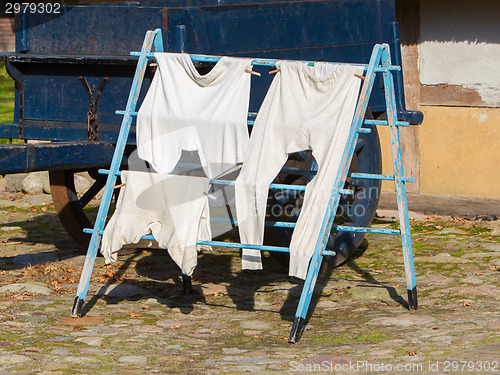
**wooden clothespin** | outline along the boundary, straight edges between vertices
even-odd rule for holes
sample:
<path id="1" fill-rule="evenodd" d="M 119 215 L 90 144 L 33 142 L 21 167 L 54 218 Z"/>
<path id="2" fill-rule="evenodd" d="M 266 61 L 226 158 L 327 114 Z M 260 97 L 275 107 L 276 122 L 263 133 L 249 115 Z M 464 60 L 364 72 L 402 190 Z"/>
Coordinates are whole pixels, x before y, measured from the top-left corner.
<path id="1" fill-rule="evenodd" d="M 281 70 L 277 68 L 268 72 L 270 73 L 268 74 L 274 74 L 279 72 Z"/>
<path id="2" fill-rule="evenodd" d="M 246 69 L 245 72 L 251 74 L 255 75 L 260 77 L 262 75 L 258 72 L 256 72 L 252 70 Z"/>
<path id="3" fill-rule="evenodd" d="M 217 198 L 213 195 L 206 192 L 203 192 L 203 195 L 207 196 L 208 198 L 213 200 L 217 200 Z"/>
<path id="4" fill-rule="evenodd" d="M 150 63 L 150 66 L 158 66 L 158 64 L 156 63 Z"/>
<path id="5" fill-rule="evenodd" d="M 365 77 L 361 75 L 355 74 L 354 75 L 354 76 L 363 80 L 365 79 Z"/>
<path id="6" fill-rule="evenodd" d="M 125 186 L 126 184 L 125 183 L 121 183 L 123 184 L 115 185 L 114 189 L 117 189 Z"/>

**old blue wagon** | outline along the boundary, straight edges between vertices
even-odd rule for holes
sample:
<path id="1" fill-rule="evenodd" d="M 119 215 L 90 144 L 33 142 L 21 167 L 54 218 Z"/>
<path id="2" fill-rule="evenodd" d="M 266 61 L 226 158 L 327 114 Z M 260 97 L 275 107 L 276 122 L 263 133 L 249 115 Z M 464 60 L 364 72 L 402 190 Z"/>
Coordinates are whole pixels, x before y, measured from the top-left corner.
<path id="1" fill-rule="evenodd" d="M 140 49 L 146 30 L 161 28 L 166 51 L 235 56 L 255 56 L 266 58 L 367 63 L 374 45 L 378 43 L 387 43 L 391 46 L 392 60 L 396 66 L 401 64 L 398 24 L 395 20 L 395 0 L 336 0 L 267 2 L 259 0 L 167 0 L 94 4 L 62 5 L 59 13 L 51 12 L 39 13 L 23 12 L 17 13 L 16 52 L 1 55 L 9 74 L 15 81 L 15 116 L 13 124 L 0 124 L 0 138 L 51 141 L 42 143 L 9 144 L 0 146 L 0 173 L 14 173 L 49 170 L 54 204 L 65 228 L 77 242 L 86 247 L 90 236 L 82 231 L 92 226 L 83 209 L 104 186 L 106 176 L 98 175 L 97 170 L 110 164 L 122 117 L 114 111 L 125 106 L 138 58 L 128 53 Z M 357 226 L 368 226 L 373 220 L 378 202 L 379 180 L 351 180 L 347 184 L 356 194 L 341 200 L 342 213 L 336 220 Z M 351 169 L 356 172 L 381 173 L 381 153 L 376 127 L 368 125 L 373 132 L 360 135 Z M 327 247 L 336 251 L 333 264 L 338 265 L 347 259 L 361 242 L 365 233 L 332 232 Z M 301 183 L 308 177 L 294 171 L 296 167 L 314 169 L 314 161 L 308 152 L 290 155 L 287 166 L 278 177 L 279 182 L 290 184 Z M 418 125 L 422 120 L 422 113 L 405 110 L 402 72 L 395 74 L 398 118 Z M 383 118 L 385 107 L 382 86 L 381 82 L 376 83 L 368 108 L 375 119 Z M 96 181 L 83 195 L 77 195 L 74 184 L 74 175 L 86 170 Z M 266 235 L 269 242 L 285 246 L 291 234 L 287 228 L 270 228 Z M 251 111 L 257 111 L 271 77 L 261 80 L 252 92 Z M 295 196 L 285 197 L 270 197 L 280 204 L 300 204 Z M 145 96 L 153 71 L 148 68 L 139 101 Z M 135 133 L 132 127 L 125 156 L 135 149 Z"/>

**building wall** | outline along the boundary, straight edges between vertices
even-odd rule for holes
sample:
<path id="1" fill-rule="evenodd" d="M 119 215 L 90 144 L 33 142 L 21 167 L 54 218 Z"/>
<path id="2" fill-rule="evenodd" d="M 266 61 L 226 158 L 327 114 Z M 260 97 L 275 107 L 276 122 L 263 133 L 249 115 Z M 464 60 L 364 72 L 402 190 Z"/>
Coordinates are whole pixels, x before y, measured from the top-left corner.
<path id="1" fill-rule="evenodd" d="M 493 0 L 422 0 L 418 1 L 398 0 L 398 19 L 401 25 L 403 59 L 408 109 L 421 109 L 424 114 L 424 122 L 415 130 L 402 129 L 403 153 L 408 165 L 407 172 L 419 179 L 418 188 L 411 191 L 428 194 L 500 198 L 500 94 L 500 2 Z M 386 129 L 380 129 L 383 147 L 384 173 L 390 173 L 392 169 Z M 384 184 L 384 190 L 393 190 L 393 185 Z"/>
<path id="2" fill-rule="evenodd" d="M 15 38 L 14 34 L 13 29 L 14 18 L 0 18 L 0 52 L 8 52 L 15 51 Z"/>
<path id="3" fill-rule="evenodd" d="M 419 128 L 420 150 L 420 194 L 426 194 L 500 198 L 500 110 L 495 108 L 458 107 L 443 106 L 421 106 L 425 120 Z M 384 173 L 392 173 L 392 162 L 389 148 L 383 147 L 383 167 Z M 389 145 L 388 131 L 381 128 L 380 133 L 382 145 Z M 384 190 L 393 191 L 394 183 L 384 183 Z"/>
<path id="4" fill-rule="evenodd" d="M 421 104 L 434 105 L 449 105 L 498 107 L 500 103 L 500 3 L 496 0 L 480 0 L 476 1 L 464 0 L 422 0 L 420 8 L 420 42 L 418 48 L 419 54 L 420 81 L 423 86 L 421 94 Z"/>

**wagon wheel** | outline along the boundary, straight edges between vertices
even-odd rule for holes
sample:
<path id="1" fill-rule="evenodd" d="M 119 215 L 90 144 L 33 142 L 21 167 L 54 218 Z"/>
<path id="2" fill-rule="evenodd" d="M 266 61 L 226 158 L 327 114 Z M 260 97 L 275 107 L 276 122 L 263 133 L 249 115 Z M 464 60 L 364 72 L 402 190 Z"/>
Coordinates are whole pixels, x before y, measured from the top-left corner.
<path id="1" fill-rule="evenodd" d="M 353 179 L 348 179 L 344 187 L 354 191 L 354 195 L 341 197 L 335 223 L 339 225 L 369 226 L 374 219 L 379 199 L 381 180 Z M 350 172 L 367 173 L 373 173 L 380 174 L 382 169 L 381 151 L 378 133 L 376 126 L 363 126 L 372 129 L 372 133 L 361 133 L 356 144 L 356 150 L 350 168 Z M 356 250 L 361 244 L 366 234 L 354 232 L 340 232 L 332 231 L 327 244 L 327 249 L 335 251 L 336 255 L 328 259 L 330 265 L 334 267 L 339 266 L 353 256 Z M 278 192 L 270 197 L 268 208 L 277 204 L 283 207 L 295 207 L 295 212 L 291 213 L 292 209 L 283 210 L 279 216 L 272 209 L 268 210 L 268 221 L 296 221 L 302 203 L 303 193 L 298 196 L 292 192 L 289 197 L 283 196 L 283 192 Z M 272 228 L 266 228 L 266 242 L 280 246 L 289 246 L 292 230 L 285 228 Z M 316 168 L 314 159 L 309 151 L 292 155 L 286 165 L 311 170 Z M 282 173 L 277 179 L 280 183 L 297 184 L 306 184 L 313 176 L 301 176 Z M 288 266 L 289 255 L 285 253 L 270 252 L 271 256 L 284 265 Z M 367 117 L 372 118 L 371 113 L 367 113 Z"/>
<path id="2" fill-rule="evenodd" d="M 82 194 L 78 194 L 75 187 L 75 174 L 82 171 L 72 170 L 57 170 L 49 172 L 52 198 L 55 208 L 64 227 L 70 236 L 82 247 L 86 249 L 90 240 L 90 235 L 83 232 L 83 228 L 92 228 L 93 225 L 84 210 L 88 204 L 100 191 L 104 186 L 106 182 L 106 176 L 99 175 L 96 170 L 89 171 L 90 176 L 96 180 L 94 182 L 86 192 Z"/>

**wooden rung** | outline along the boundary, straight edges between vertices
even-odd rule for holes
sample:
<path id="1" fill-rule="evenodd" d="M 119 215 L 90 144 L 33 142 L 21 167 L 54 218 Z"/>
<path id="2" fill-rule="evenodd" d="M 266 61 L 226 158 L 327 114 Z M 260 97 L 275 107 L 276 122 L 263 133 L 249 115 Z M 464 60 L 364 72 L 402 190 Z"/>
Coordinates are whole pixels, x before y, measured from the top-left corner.
<path id="1" fill-rule="evenodd" d="M 365 119 L 364 122 L 364 124 L 369 125 L 377 125 L 388 126 L 388 121 L 386 120 L 379 120 Z M 411 125 L 407 122 L 403 121 L 396 121 L 394 126 L 398 126 L 407 127 Z"/>
<path id="2" fill-rule="evenodd" d="M 117 110 L 116 109 L 115 114 L 124 115 L 125 115 L 126 111 L 124 110 Z M 130 113 L 130 116 L 137 116 L 138 112 L 133 111 L 133 112 Z"/>

